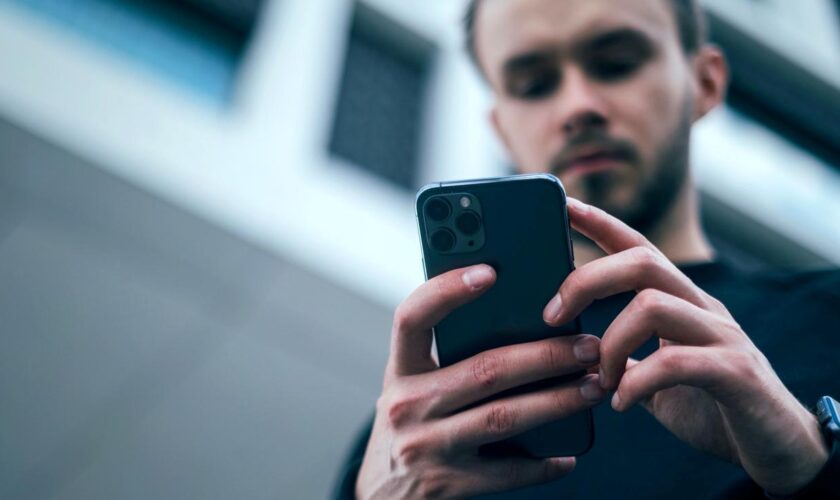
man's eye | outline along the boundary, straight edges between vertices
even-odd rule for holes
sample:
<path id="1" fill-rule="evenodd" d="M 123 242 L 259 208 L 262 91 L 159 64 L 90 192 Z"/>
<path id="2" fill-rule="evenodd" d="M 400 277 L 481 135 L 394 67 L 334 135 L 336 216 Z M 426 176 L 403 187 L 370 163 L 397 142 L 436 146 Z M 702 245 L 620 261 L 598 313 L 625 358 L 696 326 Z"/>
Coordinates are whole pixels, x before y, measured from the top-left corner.
<path id="1" fill-rule="evenodd" d="M 603 81 L 611 81 L 620 80 L 633 74 L 637 69 L 641 67 L 644 61 L 643 59 L 626 57 L 622 58 L 606 58 L 591 60 L 587 66 L 587 71 L 590 75 Z"/>
<path id="2" fill-rule="evenodd" d="M 546 72 L 531 76 L 513 84 L 510 89 L 511 94 L 516 97 L 528 100 L 537 100 L 549 96 L 557 87 L 559 79 L 559 75 L 555 72 Z"/>

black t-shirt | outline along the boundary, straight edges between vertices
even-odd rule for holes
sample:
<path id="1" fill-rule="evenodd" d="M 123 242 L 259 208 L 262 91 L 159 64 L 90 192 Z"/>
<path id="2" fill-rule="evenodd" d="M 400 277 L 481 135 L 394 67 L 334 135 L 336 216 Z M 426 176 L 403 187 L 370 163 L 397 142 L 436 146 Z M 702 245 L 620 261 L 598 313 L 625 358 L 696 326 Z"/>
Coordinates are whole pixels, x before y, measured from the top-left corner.
<path id="1" fill-rule="evenodd" d="M 786 386 L 806 407 L 811 408 L 819 396 L 828 394 L 840 399 L 840 270 L 799 273 L 769 272 L 745 274 L 721 263 L 705 263 L 683 266 L 679 268 L 702 289 L 725 304 L 738 323 L 768 359 Z M 697 451 L 677 439 L 639 405 L 621 414 L 611 409 L 608 398 L 594 409 L 595 443 L 591 451 L 579 458 L 574 473 L 551 483 L 490 496 L 486 498 L 671 498 L 716 498 L 729 495 L 764 498 L 763 492 L 745 474 L 741 468 Z M 583 332 L 601 336 L 616 316 L 632 299 L 634 293 L 626 293 L 595 302 L 582 315 Z M 358 437 L 337 485 L 336 493 L 339 498 L 351 493 L 370 431 L 369 427 Z M 634 357 L 643 357 L 656 349 L 659 339 L 653 338 Z"/>

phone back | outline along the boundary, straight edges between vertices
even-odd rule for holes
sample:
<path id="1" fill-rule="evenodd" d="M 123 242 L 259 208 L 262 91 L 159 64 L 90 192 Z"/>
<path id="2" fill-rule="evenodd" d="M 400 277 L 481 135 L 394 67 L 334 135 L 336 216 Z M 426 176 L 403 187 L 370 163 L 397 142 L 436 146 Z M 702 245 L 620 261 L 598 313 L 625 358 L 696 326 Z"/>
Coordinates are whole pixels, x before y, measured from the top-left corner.
<path id="1" fill-rule="evenodd" d="M 497 273 L 496 283 L 478 299 L 456 310 L 434 328 L 436 348 L 441 366 L 447 366 L 486 350 L 507 345 L 579 333 L 578 320 L 558 327 L 550 327 L 543 321 L 542 310 L 574 267 L 564 191 L 556 177 L 546 174 L 514 176 L 492 179 L 437 184 L 424 187 L 417 195 L 417 214 L 427 280 L 450 270 L 482 263 L 490 264 Z M 581 455 L 591 447 L 594 437 L 591 411 L 584 411 L 554 422 L 548 423 L 501 443 L 537 457 Z M 516 390 L 530 390 L 583 376 L 582 372 L 570 376 L 548 380 Z"/>

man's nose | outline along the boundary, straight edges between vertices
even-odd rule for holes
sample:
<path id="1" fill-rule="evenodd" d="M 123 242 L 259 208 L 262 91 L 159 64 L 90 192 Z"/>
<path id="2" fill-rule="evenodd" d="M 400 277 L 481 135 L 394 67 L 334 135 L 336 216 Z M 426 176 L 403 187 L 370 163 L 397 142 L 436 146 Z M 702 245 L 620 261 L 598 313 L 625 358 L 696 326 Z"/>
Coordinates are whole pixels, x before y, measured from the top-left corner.
<path id="1" fill-rule="evenodd" d="M 605 105 L 598 90 L 594 87 L 585 74 L 579 68 L 569 68 L 564 75 L 562 87 L 555 98 L 555 122 L 557 127 L 563 134 L 567 140 L 572 138 L 590 129 L 605 129 L 608 123 L 606 116 Z"/>

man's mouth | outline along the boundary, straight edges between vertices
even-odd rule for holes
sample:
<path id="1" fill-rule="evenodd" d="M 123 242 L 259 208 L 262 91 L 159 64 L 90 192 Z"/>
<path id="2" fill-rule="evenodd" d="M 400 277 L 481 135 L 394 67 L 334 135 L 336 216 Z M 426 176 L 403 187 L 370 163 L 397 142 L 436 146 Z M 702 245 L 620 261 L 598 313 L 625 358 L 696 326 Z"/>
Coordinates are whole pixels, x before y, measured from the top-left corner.
<path id="1" fill-rule="evenodd" d="M 605 172 L 626 165 L 627 158 L 618 152 L 599 149 L 578 153 L 564 163 L 559 172 L 570 175 L 584 175 L 599 172 Z"/>

